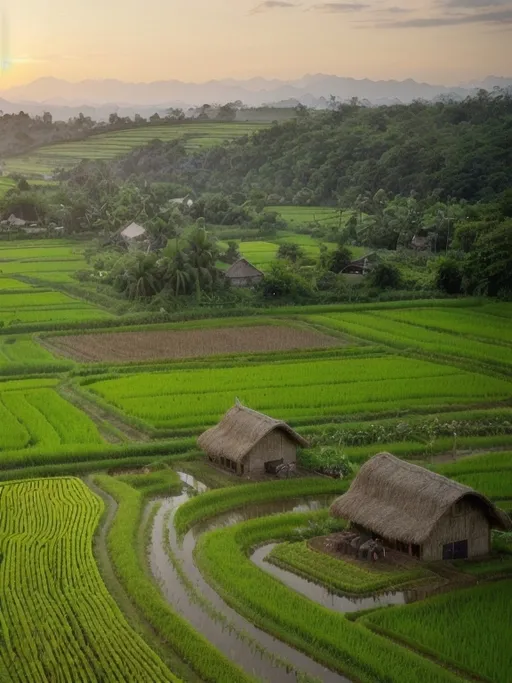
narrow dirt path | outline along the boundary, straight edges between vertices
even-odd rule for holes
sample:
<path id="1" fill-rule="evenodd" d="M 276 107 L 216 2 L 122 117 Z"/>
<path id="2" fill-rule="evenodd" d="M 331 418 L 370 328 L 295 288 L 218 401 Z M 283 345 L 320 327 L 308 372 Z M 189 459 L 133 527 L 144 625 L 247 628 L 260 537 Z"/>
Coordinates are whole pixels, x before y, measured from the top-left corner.
<path id="1" fill-rule="evenodd" d="M 65 399 L 87 414 L 93 421 L 96 425 L 102 437 L 109 443 L 118 444 L 127 441 L 132 441 L 145 442 L 150 441 L 150 436 L 140 430 L 125 422 L 118 416 L 104 409 L 75 390 L 71 383 L 67 382 L 62 384 L 58 388 L 59 394 Z"/>

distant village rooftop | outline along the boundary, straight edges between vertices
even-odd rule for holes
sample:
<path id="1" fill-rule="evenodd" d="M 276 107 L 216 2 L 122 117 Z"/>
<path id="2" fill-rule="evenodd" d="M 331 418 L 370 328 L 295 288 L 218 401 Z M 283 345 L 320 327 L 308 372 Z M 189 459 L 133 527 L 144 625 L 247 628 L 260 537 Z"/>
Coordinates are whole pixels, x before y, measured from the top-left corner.
<path id="1" fill-rule="evenodd" d="M 254 266 L 244 258 L 239 258 L 225 273 L 225 277 L 229 279 L 234 286 L 251 286 L 258 283 L 263 280 L 264 276 L 263 272 Z"/>
<path id="2" fill-rule="evenodd" d="M 120 231 L 120 235 L 124 238 L 129 240 L 136 239 L 145 235 L 147 230 L 142 226 L 134 222 L 131 222 Z"/>

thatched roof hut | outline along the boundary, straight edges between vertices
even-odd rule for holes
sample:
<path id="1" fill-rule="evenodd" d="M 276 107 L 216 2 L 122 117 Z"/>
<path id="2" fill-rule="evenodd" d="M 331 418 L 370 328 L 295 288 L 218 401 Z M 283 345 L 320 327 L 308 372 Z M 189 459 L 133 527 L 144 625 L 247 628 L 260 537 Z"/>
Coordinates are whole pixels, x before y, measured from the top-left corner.
<path id="1" fill-rule="evenodd" d="M 120 234 L 124 239 L 129 241 L 142 238 L 146 235 L 146 229 L 142 226 L 134 222 L 130 222 L 130 223 L 120 230 Z"/>
<path id="2" fill-rule="evenodd" d="M 264 276 L 263 272 L 256 268 L 244 258 L 239 258 L 225 273 L 225 277 L 230 281 L 233 286 L 243 287 L 256 285 L 262 280 Z"/>
<path id="3" fill-rule="evenodd" d="M 490 500 L 468 487 L 419 466 L 403 461 L 388 453 L 380 453 L 364 464 L 354 480 L 348 492 L 337 499 L 331 506 L 331 515 L 349 520 L 357 527 L 394 543 L 402 549 L 405 544 L 411 553 L 428 560 L 468 557 L 487 554 L 490 549 L 490 528 L 511 529 L 512 523 L 505 513 L 496 508 Z"/>
<path id="4" fill-rule="evenodd" d="M 307 446 L 307 441 L 284 422 L 250 409 L 238 403 L 226 413 L 218 425 L 204 432 L 198 439 L 198 443 L 211 460 L 240 474 L 259 474 L 273 470 L 278 464 L 296 462 L 296 446 Z"/>
<path id="5" fill-rule="evenodd" d="M 348 264 L 342 269 L 341 273 L 345 274 L 349 274 L 366 275 L 373 267 L 374 262 L 376 258 L 376 252 L 371 252 L 359 258 L 352 261 Z"/>

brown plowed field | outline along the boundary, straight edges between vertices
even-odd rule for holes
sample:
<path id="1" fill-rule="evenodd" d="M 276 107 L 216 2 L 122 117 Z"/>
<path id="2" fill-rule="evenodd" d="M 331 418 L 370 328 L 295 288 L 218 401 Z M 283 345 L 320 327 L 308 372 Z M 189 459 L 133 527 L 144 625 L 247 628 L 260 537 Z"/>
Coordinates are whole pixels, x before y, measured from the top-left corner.
<path id="1" fill-rule="evenodd" d="M 59 354 L 81 361 L 103 361 L 108 362 L 139 361 L 165 359 L 178 359 L 236 353 L 249 353 L 335 347 L 343 344 L 343 340 L 311 330 L 280 326 L 263 326 L 167 331 L 129 332 L 60 336 L 45 340 L 48 347 Z"/>

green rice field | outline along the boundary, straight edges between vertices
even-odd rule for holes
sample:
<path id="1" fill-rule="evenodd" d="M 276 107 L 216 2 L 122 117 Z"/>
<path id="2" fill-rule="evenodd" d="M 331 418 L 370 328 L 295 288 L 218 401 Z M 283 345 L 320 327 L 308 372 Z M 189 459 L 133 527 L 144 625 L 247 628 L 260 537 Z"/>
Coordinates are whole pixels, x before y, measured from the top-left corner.
<path id="1" fill-rule="evenodd" d="M 425 352 L 457 358 L 463 358 L 511 367 L 512 363 L 512 319 L 493 315 L 483 311 L 472 309 L 458 309 L 454 311 L 442 308 L 430 307 L 426 310 L 377 310 L 352 313 L 348 312 L 309 316 L 308 321 L 323 327 L 343 331 L 352 335 L 403 349 L 415 349 Z"/>
<path id="2" fill-rule="evenodd" d="M 264 272 L 269 269 L 272 262 L 276 260 L 279 247 L 282 244 L 296 244 L 301 248 L 305 255 L 314 258 L 319 258 L 321 244 L 325 244 L 330 251 L 334 251 L 336 247 L 335 243 L 325 242 L 314 238 L 309 235 L 296 234 L 284 231 L 278 233 L 278 236 L 274 239 L 266 241 L 239 241 L 239 249 L 241 256 L 245 258 L 252 264 Z M 350 247 L 352 253 L 354 258 L 359 258 L 369 251 L 362 247 Z"/>
<path id="3" fill-rule="evenodd" d="M 81 300 L 75 299 L 59 292 L 39 292 L 35 289 L 23 294 L 0 294 L 0 321 L 6 326 L 25 323 L 56 322 L 78 322 L 89 320 L 110 318 L 111 314 Z"/>
<path id="4" fill-rule="evenodd" d="M 278 206 L 267 206 L 267 210 L 277 212 L 290 226 L 295 227 L 316 225 L 323 228 L 328 227 L 340 227 L 344 225 L 348 217 L 347 213 L 334 208 L 318 206 Z"/>
<path id="5" fill-rule="evenodd" d="M 72 167 L 82 160 L 109 160 L 130 152 L 133 148 L 143 146 L 156 139 L 167 141 L 183 139 L 187 148 L 191 150 L 214 146 L 245 135 L 250 135 L 268 124 L 248 123 L 194 123 L 190 124 L 170 124 L 155 126 L 148 126 L 120 131 L 94 135 L 83 141 L 60 143 L 42 147 L 32 153 L 4 160 L 4 173 L 20 173 L 27 176 L 51 174 L 55 169 Z"/>
<path id="6" fill-rule="evenodd" d="M 212 424 L 233 404 L 236 396 L 247 405 L 285 420 L 306 422 L 322 416 L 374 413 L 387 410 L 405 410 L 412 407 L 434 407 L 456 403 L 461 405 L 489 401 L 499 401 L 510 397 L 512 387 L 509 381 L 455 369 L 449 366 L 397 357 L 346 359 L 263 364 L 255 366 L 230 367 L 160 373 L 154 376 L 141 374 L 93 383 L 88 388 L 126 413 L 158 428 L 181 427 L 199 427 Z"/>
<path id="7" fill-rule="evenodd" d="M 86 415 L 64 399 L 56 392 L 53 385 L 58 383 L 54 380 L 0 381 L 0 417 L 2 428 L 0 435 L 0 451 L 9 451 L 31 447 L 48 448 L 66 445 L 100 444 L 102 440 L 95 425 Z"/>
<path id="8" fill-rule="evenodd" d="M 170 682 L 177 680 L 128 623 L 102 581 L 92 550 L 92 538 L 104 507 L 101 499 L 96 496 L 79 479 L 60 478 L 0 484 L 0 582 L 2 587 L 0 679 L 14 681 L 77 681 L 110 680 Z"/>
<path id="9" fill-rule="evenodd" d="M 202 319 L 185 310 L 178 322 L 135 324 L 74 296 L 82 291 L 72 272 L 83 267 L 82 248 L 62 239 L 0 244 L 0 586 L 0 679 L 20 683 L 120 681 L 214 683 L 293 683 L 311 681 L 375 683 L 508 683 L 510 670 L 508 602 L 511 598 L 512 542 L 509 533 L 493 532 L 490 557 L 448 562 L 454 584 L 437 597 L 424 597 L 441 579 L 439 568 L 406 560 L 381 564 L 338 557 L 322 540 L 347 526 L 347 521 L 329 518 L 328 505 L 347 490 L 360 465 L 383 449 L 472 487 L 512 513 L 512 326 L 512 303 L 473 299 L 282 307 Z M 197 435 L 215 423 L 236 401 L 287 422 L 311 443 L 298 451 L 298 472 L 280 479 L 269 473 L 255 481 L 211 464 L 197 446 Z M 272 240 L 242 243 L 242 253 L 259 268 L 268 268 L 281 242 L 296 240 L 309 255 L 320 245 L 310 236 L 285 232 Z M 153 344 L 152 331 L 162 336 L 187 335 L 186 352 L 199 343 L 198 354 L 127 359 L 124 352 Z M 298 345 L 298 332 L 329 334 L 334 343 L 310 348 Z M 388 591 L 396 604 L 402 591 L 421 591 L 417 602 L 384 608 Z M 252 344 L 264 328 L 261 351 L 242 350 L 237 339 L 248 335 Z M 272 331 L 292 336 L 292 347 L 269 344 Z M 68 334 L 70 347 L 83 345 L 84 355 L 59 357 Z M 332 463 L 344 463 L 344 477 L 325 476 Z M 120 358 L 92 353 L 94 344 L 103 352 L 103 343 Z M 216 355 L 207 355 L 214 337 L 223 340 Z M 256 564 L 254 552 L 267 547 L 267 560 Z M 120 332 L 134 336 L 112 339 Z M 350 599 L 350 610 L 339 607 Z"/>
<path id="10" fill-rule="evenodd" d="M 434 597 L 424 602 L 378 611 L 366 618 L 369 625 L 399 638 L 417 649 L 435 653 L 443 661 L 467 671 L 474 676 L 498 683 L 506 683 L 510 680 L 509 615 L 506 606 L 512 601 L 512 581 L 505 581 L 500 583 L 485 585 Z"/>

